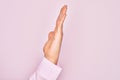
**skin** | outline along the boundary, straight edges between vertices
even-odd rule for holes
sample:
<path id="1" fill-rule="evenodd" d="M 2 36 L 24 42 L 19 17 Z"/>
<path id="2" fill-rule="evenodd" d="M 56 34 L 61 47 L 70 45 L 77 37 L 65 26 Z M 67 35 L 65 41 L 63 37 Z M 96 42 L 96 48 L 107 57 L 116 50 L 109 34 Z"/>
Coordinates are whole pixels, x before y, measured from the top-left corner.
<path id="1" fill-rule="evenodd" d="M 67 7 L 67 5 L 64 5 L 61 9 L 58 17 L 56 21 L 56 25 L 54 30 L 49 33 L 47 42 L 45 44 L 43 48 L 44 56 L 46 58 L 50 61 L 55 64 L 57 64 L 59 58 L 60 50 L 62 42 L 63 36 L 63 24 L 66 17 Z"/>

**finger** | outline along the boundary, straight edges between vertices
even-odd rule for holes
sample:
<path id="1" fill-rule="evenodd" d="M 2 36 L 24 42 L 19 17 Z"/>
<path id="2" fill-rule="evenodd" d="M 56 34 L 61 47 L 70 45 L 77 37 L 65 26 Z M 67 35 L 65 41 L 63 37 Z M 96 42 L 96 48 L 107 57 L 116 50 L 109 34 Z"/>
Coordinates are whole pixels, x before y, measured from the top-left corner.
<path id="1" fill-rule="evenodd" d="M 54 32 L 52 30 L 48 35 L 48 39 L 44 46 L 43 50 L 45 53 L 45 49 L 46 51 L 50 46 L 54 38 Z"/>
<path id="2" fill-rule="evenodd" d="M 56 28 L 61 28 L 57 25 L 61 25 L 63 22 L 64 21 L 67 9 L 67 6 L 66 5 L 62 7 L 59 15 L 56 22 Z"/>
<path id="3" fill-rule="evenodd" d="M 54 33 L 55 32 L 51 31 L 48 36 L 48 39 L 54 38 Z"/>
<path id="4" fill-rule="evenodd" d="M 66 14 L 67 9 L 67 5 L 64 5 L 61 9 L 57 20 L 61 19 L 64 14 Z"/>
<path id="5" fill-rule="evenodd" d="M 66 16 L 67 6 L 68 5 L 65 5 L 61 8 L 60 13 L 57 19 L 56 24 L 55 31 L 57 31 L 61 30 L 62 32 L 62 26 L 64 22 Z"/>

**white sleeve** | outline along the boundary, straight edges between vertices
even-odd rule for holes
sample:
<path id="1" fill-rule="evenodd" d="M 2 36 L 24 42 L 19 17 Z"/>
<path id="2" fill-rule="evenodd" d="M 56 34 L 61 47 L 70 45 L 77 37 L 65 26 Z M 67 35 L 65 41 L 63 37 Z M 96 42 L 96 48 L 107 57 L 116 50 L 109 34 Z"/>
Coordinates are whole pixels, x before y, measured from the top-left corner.
<path id="1" fill-rule="evenodd" d="M 40 64 L 36 72 L 34 72 L 34 73 L 30 78 L 29 80 L 56 80 L 62 69 L 58 66 L 54 64 L 45 58 L 44 57 Z"/>

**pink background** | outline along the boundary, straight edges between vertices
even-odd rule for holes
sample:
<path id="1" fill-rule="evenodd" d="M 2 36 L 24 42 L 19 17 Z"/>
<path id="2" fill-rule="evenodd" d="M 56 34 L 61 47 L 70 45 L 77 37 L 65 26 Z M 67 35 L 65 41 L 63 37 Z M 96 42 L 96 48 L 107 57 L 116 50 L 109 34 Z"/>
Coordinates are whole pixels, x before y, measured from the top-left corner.
<path id="1" fill-rule="evenodd" d="M 42 49 L 44 44 L 47 39 L 47 35 L 49 31 L 53 30 L 57 16 L 62 5 L 67 4 L 68 6 L 67 18 L 64 25 L 64 36 L 59 63 L 59 65 L 64 69 L 60 75 L 58 80 L 120 80 L 120 0 L 0 0 L 0 80 L 28 80 L 28 78 L 37 67 L 38 66 L 43 55 Z"/>

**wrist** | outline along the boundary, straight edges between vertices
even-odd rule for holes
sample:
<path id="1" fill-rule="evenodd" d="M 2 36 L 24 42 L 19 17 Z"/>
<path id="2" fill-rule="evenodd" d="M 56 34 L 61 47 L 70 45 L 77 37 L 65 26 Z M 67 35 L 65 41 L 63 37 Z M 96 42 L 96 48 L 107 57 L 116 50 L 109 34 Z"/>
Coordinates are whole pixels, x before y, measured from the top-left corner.
<path id="1" fill-rule="evenodd" d="M 57 59 L 45 56 L 46 60 L 47 59 L 54 64 L 57 65 L 58 60 Z"/>

